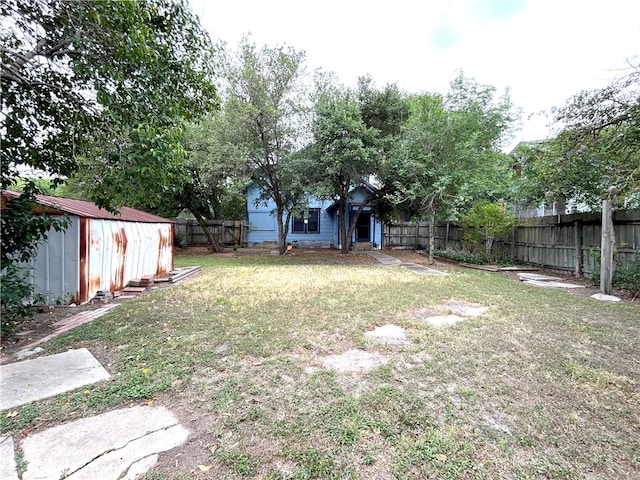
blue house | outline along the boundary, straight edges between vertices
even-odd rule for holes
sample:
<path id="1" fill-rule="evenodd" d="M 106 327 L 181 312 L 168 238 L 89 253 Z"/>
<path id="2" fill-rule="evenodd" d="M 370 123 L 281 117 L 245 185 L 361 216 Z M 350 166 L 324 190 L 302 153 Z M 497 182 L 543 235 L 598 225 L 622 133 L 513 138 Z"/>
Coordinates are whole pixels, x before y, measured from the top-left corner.
<path id="1" fill-rule="evenodd" d="M 328 200 L 311 197 L 306 208 L 298 215 L 293 215 L 289 227 L 287 242 L 296 247 L 331 248 L 339 248 L 340 244 L 339 231 L 339 218 L 338 205 Z M 275 213 L 275 204 L 272 200 L 256 202 L 260 195 L 259 187 L 255 183 L 251 183 L 246 189 L 247 203 L 247 215 L 249 227 L 248 240 L 248 246 L 276 246 L 278 239 L 278 231 Z M 382 248 L 383 224 L 375 215 L 370 206 L 366 206 L 360 214 L 358 218 L 356 227 L 350 240 L 350 247 L 357 249 Z M 357 187 L 350 192 L 348 207 L 349 218 L 345 219 L 347 228 L 359 206 L 366 197 L 365 187 Z"/>

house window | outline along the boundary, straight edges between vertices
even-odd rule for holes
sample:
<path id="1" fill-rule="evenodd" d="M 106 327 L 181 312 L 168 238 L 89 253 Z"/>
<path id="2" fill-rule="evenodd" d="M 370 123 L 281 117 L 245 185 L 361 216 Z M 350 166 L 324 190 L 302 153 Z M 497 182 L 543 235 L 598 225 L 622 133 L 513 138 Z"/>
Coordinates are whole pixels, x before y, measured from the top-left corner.
<path id="1" fill-rule="evenodd" d="M 315 208 L 306 210 L 302 215 L 294 215 L 292 230 L 293 233 L 320 233 L 320 209 Z"/>

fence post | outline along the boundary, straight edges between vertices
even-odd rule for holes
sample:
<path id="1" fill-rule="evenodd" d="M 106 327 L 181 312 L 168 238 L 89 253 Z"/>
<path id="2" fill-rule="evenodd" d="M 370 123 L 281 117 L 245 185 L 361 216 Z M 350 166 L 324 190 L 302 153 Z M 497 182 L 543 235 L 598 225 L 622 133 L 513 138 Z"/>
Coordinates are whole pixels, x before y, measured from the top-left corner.
<path id="1" fill-rule="evenodd" d="M 446 223 L 445 229 L 445 233 L 443 250 L 447 250 L 448 249 L 449 233 L 450 227 L 450 223 L 448 220 Z"/>
<path id="2" fill-rule="evenodd" d="M 574 233 L 575 255 L 576 260 L 575 277 L 582 277 L 583 273 L 583 255 L 582 232 L 582 224 L 579 219 L 574 222 Z"/>
<path id="3" fill-rule="evenodd" d="M 612 289 L 613 249 L 613 226 L 611 200 L 603 200 L 602 209 L 602 225 L 601 248 L 600 290 L 605 294 L 610 294 Z"/>

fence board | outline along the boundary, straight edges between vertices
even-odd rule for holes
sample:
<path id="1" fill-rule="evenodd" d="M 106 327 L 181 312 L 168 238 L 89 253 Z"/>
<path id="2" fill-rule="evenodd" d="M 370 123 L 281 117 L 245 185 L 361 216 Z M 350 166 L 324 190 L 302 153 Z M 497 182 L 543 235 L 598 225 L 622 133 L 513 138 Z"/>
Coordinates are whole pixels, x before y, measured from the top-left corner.
<path id="1" fill-rule="evenodd" d="M 220 243 L 225 246 L 247 246 L 248 224 L 239 221 L 215 220 L 206 221 L 207 228 Z M 195 246 L 208 245 L 208 239 L 206 233 L 196 220 L 176 220 L 175 227 L 175 235 L 183 241 L 186 246 Z"/>
<path id="2" fill-rule="evenodd" d="M 525 223 L 516 226 L 511 237 L 496 240 L 494 247 L 496 251 L 513 258 L 516 262 L 583 274 L 588 274 L 599 268 L 598 254 L 601 241 L 601 214 L 575 214 L 527 219 Z M 640 253 L 640 209 L 634 209 L 614 212 L 614 228 L 616 243 L 615 259 L 617 266 L 621 266 L 630 260 L 633 255 Z M 392 248 L 397 247 L 428 248 L 429 223 L 410 223 L 386 224 L 383 246 Z M 463 247 L 463 228 L 453 223 L 438 223 L 435 228 L 436 249 L 442 249 Z"/>

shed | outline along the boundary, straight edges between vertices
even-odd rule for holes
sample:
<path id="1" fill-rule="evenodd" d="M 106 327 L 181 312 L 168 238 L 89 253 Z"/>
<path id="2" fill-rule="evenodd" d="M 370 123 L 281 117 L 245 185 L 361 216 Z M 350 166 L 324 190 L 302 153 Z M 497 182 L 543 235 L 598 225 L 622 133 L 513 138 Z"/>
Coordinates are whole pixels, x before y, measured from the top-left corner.
<path id="1" fill-rule="evenodd" d="M 36 195 L 36 204 L 32 210 L 32 214 L 66 215 L 69 219 L 69 227 L 63 232 L 49 231 L 47 240 L 39 244 L 37 256 L 31 262 L 34 294 L 45 299 L 46 303 L 81 304 L 88 302 L 100 291 L 114 292 L 122 289 L 132 280 L 147 275 L 161 276 L 173 270 L 174 252 L 173 240 L 174 221 L 128 207 L 121 207 L 118 215 L 97 207 L 90 201 L 46 195 Z M 19 196 L 19 192 L 2 190 L 2 209 L 10 208 L 10 200 Z"/>

